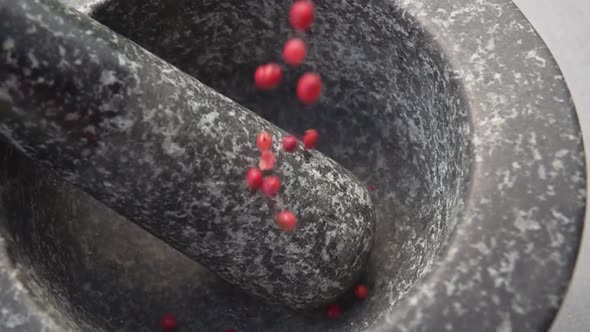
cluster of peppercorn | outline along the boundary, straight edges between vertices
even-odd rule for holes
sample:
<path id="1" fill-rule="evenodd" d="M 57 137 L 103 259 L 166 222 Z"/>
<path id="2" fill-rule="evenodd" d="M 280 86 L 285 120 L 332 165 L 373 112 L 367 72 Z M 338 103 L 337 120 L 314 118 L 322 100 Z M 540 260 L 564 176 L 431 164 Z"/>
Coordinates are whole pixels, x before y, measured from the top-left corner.
<path id="1" fill-rule="evenodd" d="M 246 174 L 246 185 L 252 190 L 261 190 L 263 194 L 272 197 L 280 191 L 281 179 L 275 175 L 264 176 L 263 171 L 270 171 L 275 167 L 276 158 L 272 150 L 272 135 L 266 131 L 262 131 L 257 135 L 256 144 L 261 153 L 258 167 L 250 167 Z M 296 95 L 302 103 L 308 105 L 317 101 L 321 95 L 322 89 L 322 82 L 318 73 L 306 72 L 299 78 L 296 88 Z M 308 0 L 297 0 L 291 7 L 289 14 L 290 25 L 297 31 L 306 32 L 310 30 L 315 15 L 313 3 Z M 283 70 L 278 63 L 268 63 L 258 67 L 254 74 L 254 82 L 256 87 L 261 90 L 272 90 L 280 84 Z M 305 41 L 300 38 L 292 38 L 286 42 L 282 53 L 284 62 L 290 66 L 295 67 L 303 63 L 307 54 L 307 47 Z M 281 210 L 276 215 L 276 223 L 279 228 L 288 232 L 295 230 L 297 223 L 297 219 L 294 213 L 288 210 Z M 314 129 L 307 129 L 301 140 L 305 149 L 310 150 L 316 146 L 319 139 L 319 132 Z M 177 329 L 178 323 L 175 316 L 171 314 L 166 314 L 161 317 L 161 328 L 167 332 L 172 332 Z M 282 149 L 291 154 L 297 150 L 298 138 L 292 135 L 288 135 L 282 138 Z M 326 314 L 329 319 L 338 319 L 342 313 L 342 307 L 336 303 L 327 305 Z M 368 295 L 368 288 L 362 284 L 357 284 L 353 291 L 356 298 L 363 301 Z M 238 332 L 233 329 L 228 329 L 223 332 Z M 370 186 L 373 192 L 374 187 Z"/>
<path id="2" fill-rule="evenodd" d="M 320 76 L 316 73 L 309 72 L 303 74 L 298 81 L 296 89 L 296 93 L 299 100 L 305 104 L 312 104 L 318 100 L 322 91 L 322 82 Z M 314 20 L 314 7 L 311 1 L 305 0 L 298 0 L 292 6 L 289 13 L 289 22 L 294 29 L 301 32 L 308 32 Z M 259 66 L 256 70 L 254 76 L 254 81 L 257 88 L 261 90 L 270 90 L 276 88 L 280 83 L 282 76 L 282 69 L 280 65 L 276 63 L 269 63 Z M 283 51 L 283 59 L 286 64 L 295 67 L 303 63 L 307 54 L 307 47 L 305 41 L 300 38 L 291 38 L 285 45 Z"/>
<path id="3" fill-rule="evenodd" d="M 258 134 L 256 143 L 258 148 L 262 151 L 258 168 L 253 167 L 249 169 L 246 175 L 246 182 L 249 188 L 253 190 L 261 189 L 262 193 L 272 198 L 280 189 L 280 180 L 275 174 L 264 177 L 262 171 L 267 171 L 273 169 L 276 158 L 270 150 L 272 146 L 272 137 L 268 132 L 263 131 Z M 294 29 L 304 32 L 309 31 L 314 19 L 314 7 L 312 2 L 308 0 L 298 0 L 292 5 L 289 15 L 289 22 Z M 303 104 L 311 104 L 320 98 L 322 87 L 322 83 L 319 75 L 315 73 L 305 73 L 299 79 L 296 90 L 297 97 Z M 278 86 L 282 77 L 282 67 L 275 63 L 269 63 L 258 67 L 254 75 L 254 81 L 257 88 L 263 90 L 270 90 Z M 305 60 L 307 49 L 305 42 L 299 38 L 292 38 L 285 45 L 283 52 L 284 62 L 291 66 L 298 66 Z M 296 217 L 291 211 L 283 210 L 276 214 L 276 224 L 285 231 L 293 231 L 298 223 Z M 306 149 L 313 149 L 317 143 L 319 135 L 315 129 L 308 129 L 302 139 L 302 143 Z M 282 146 L 286 152 L 296 152 L 298 142 L 295 136 L 290 135 L 283 137 Z M 327 305 L 326 316 L 331 319 L 338 319 L 342 313 L 342 308 L 337 302 Z M 368 295 L 368 289 L 364 284 L 359 284 L 354 287 L 353 293 L 357 299 L 364 300 Z M 370 186 L 372 192 L 374 187 Z"/>
<path id="4" fill-rule="evenodd" d="M 264 176 L 262 171 L 269 171 L 273 169 L 276 159 L 274 153 L 270 150 L 272 146 L 272 135 L 266 131 L 261 131 L 257 136 L 256 144 L 261 153 L 260 159 L 257 167 L 253 167 L 249 168 L 246 174 L 246 184 L 252 190 L 260 190 L 269 197 L 274 197 L 280 189 L 281 181 L 279 177 L 275 175 L 270 175 Z M 293 231 L 298 223 L 296 217 L 290 210 L 281 210 L 276 215 L 276 223 L 283 231 Z M 311 129 L 306 131 L 302 140 L 303 144 L 306 149 L 312 149 L 317 143 L 319 136 L 318 131 Z M 296 152 L 298 141 L 295 136 L 289 135 L 284 137 L 282 143 L 283 149 L 287 152 Z"/>
<path id="5" fill-rule="evenodd" d="M 280 189 L 281 183 L 280 178 L 275 175 L 264 176 L 263 171 L 271 171 L 275 164 L 276 158 L 272 150 L 272 136 L 266 131 L 261 131 L 257 137 L 256 144 L 261 153 L 258 167 L 251 167 L 246 174 L 246 184 L 252 190 L 261 190 L 263 194 L 272 197 L 276 195 Z M 307 0 L 299 0 L 292 5 L 289 14 L 289 22 L 295 30 L 303 32 L 309 31 L 315 16 L 313 3 Z M 315 73 L 308 72 L 302 75 L 298 81 L 296 91 L 297 96 L 302 103 L 307 104 L 313 103 L 319 99 L 322 89 L 321 77 Z M 254 74 L 254 83 L 259 90 L 271 90 L 278 86 L 282 77 L 282 67 L 276 63 L 268 63 L 258 67 Z M 295 67 L 303 63 L 307 54 L 307 47 L 304 40 L 300 38 L 291 38 L 285 45 L 283 51 L 284 62 L 291 66 Z M 297 219 L 294 213 L 288 210 L 281 210 L 276 215 L 276 223 L 282 230 L 290 232 L 296 229 Z M 319 135 L 315 129 L 308 129 L 302 139 L 303 146 L 307 149 L 313 149 L 317 143 Z M 289 135 L 282 138 L 282 146 L 284 151 L 291 153 L 297 151 L 298 140 L 295 136 Z"/>

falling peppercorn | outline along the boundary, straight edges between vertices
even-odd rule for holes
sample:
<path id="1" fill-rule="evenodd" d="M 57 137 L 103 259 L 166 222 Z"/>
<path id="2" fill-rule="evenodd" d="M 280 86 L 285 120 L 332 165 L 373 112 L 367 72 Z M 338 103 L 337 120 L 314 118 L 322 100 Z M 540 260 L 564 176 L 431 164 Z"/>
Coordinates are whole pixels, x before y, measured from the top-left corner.
<path id="1" fill-rule="evenodd" d="M 259 168 L 263 171 L 271 170 L 274 167 L 276 159 L 274 153 L 269 150 L 264 150 L 266 151 L 262 151 L 261 156 L 259 163 Z"/>
<path id="2" fill-rule="evenodd" d="M 312 149 L 316 146 L 319 139 L 319 134 L 317 130 L 313 129 L 308 129 L 310 130 L 306 130 L 304 135 L 302 139 L 303 144 L 306 149 Z"/>
<path id="3" fill-rule="evenodd" d="M 269 90 L 275 88 L 280 83 L 282 76 L 282 70 L 279 65 L 274 63 L 262 65 L 256 69 L 254 77 L 255 84 L 259 89 L 264 90 Z"/>
<path id="4" fill-rule="evenodd" d="M 329 319 L 333 319 L 333 320 L 337 319 L 341 316 L 342 312 L 342 310 L 339 304 L 337 304 L 333 303 L 335 304 L 330 304 L 327 306 L 326 315 Z"/>
<path id="5" fill-rule="evenodd" d="M 272 138 L 271 134 L 266 131 L 261 131 L 257 136 L 256 143 L 259 149 L 263 151 L 265 150 L 269 150 L 272 146 Z"/>
<path id="6" fill-rule="evenodd" d="M 282 230 L 290 232 L 294 230 L 297 224 L 297 221 L 295 216 L 291 211 L 285 210 L 286 211 L 282 211 L 277 214 L 276 219 L 277 224 Z"/>
<path id="7" fill-rule="evenodd" d="M 263 181 L 262 185 L 262 189 L 261 189 L 264 194 L 271 197 L 275 195 L 280 189 L 281 182 L 279 178 L 277 176 L 271 175 L 264 178 Z"/>
<path id="8" fill-rule="evenodd" d="M 306 73 L 302 75 L 297 84 L 296 91 L 297 96 L 302 103 L 307 104 L 311 104 L 317 101 L 321 95 L 322 89 L 322 83 L 321 79 L 319 75 L 315 73 Z"/>
<path id="9" fill-rule="evenodd" d="M 302 31 L 308 31 L 313 23 L 314 17 L 314 7 L 311 1 L 305 0 L 299 0 L 294 3 L 291 7 L 289 14 L 289 21 L 292 27 L 297 30 Z"/>
<path id="10" fill-rule="evenodd" d="M 178 325 L 177 320 L 175 316 L 171 314 L 164 314 L 161 318 L 160 324 L 163 331 L 168 332 L 172 332 L 176 330 Z"/>
<path id="11" fill-rule="evenodd" d="M 261 171 L 259 169 L 252 167 L 253 168 L 249 168 L 246 174 L 246 181 L 247 185 L 251 190 L 255 190 L 261 187 L 263 180 L 263 175 Z"/>
<path id="12" fill-rule="evenodd" d="M 284 137 L 282 142 L 283 148 L 286 152 L 293 152 L 297 149 L 297 145 L 298 141 L 296 137 L 292 135 L 289 135 Z"/>
<path id="13" fill-rule="evenodd" d="M 304 60 L 307 52 L 307 49 L 305 43 L 302 39 L 298 38 L 291 38 L 285 45 L 283 52 L 283 58 L 286 63 L 292 66 L 297 66 L 301 64 Z"/>
<path id="14" fill-rule="evenodd" d="M 361 284 L 357 284 L 354 289 L 354 293 L 357 298 L 357 299 L 362 300 L 366 299 L 368 295 L 368 289 L 365 285 Z"/>

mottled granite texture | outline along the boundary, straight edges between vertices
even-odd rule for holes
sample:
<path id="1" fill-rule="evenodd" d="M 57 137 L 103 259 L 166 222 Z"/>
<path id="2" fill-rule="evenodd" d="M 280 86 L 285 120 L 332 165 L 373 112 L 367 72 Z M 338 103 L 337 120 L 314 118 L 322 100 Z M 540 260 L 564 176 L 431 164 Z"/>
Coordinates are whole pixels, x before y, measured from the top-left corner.
<path id="1" fill-rule="evenodd" d="M 76 16 L 71 9 L 64 11 L 49 0 L 46 7 L 31 1 L 14 0 L 2 5 L 0 29 L 0 95 L 5 104 L 0 115 L 0 136 L 25 155 L 45 165 L 70 182 L 231 283 L 272 302 L 300 309 L 325 305 L 353 286 L 366 266 L 375 231 L 375 215 L 367 187 L 334 161 L 315 151 L 304 151 L 302 146 L 294 153 L 281 152 L 281 139 L 286 133 L 137 46 L 82 16 Z M 257 164 L 260 153 L 255 143 L 257 134 L 264 128 L 275 137 L 273 144 L 278 159 L 275 172 L 282 179 L 280 193 L 274 200 L 248 190 L 244 179 L 247 168 Z M 275 214 L 284 208 L 293 211 L 299 220 L 294 233 L 283 232 L 275 223 Z"/>
<path id="2" fill-rule="evenodd" d="M 13 321 L 8 330 L 29 331 L 53 322 L 79 330 L 156 331 L 157 318 L 162 311 L 177 312 L 185 331 L 219 331 L 231 327 L 244 331 L 546 331 L 560 303 L 571 274 L 581 232 L 585 199 L 585 179 L 582 146 L 574 108 L 562 77 L 548 50 L 513 4 L 506 0 L 478 2 L 466 0 L 358 1 L 318 2 L 318 21 L 312 32 L 309 67 L 319 71 L 327 82 L 327 95 L 312 109 L 303 109 L 292 99 L 294 72 L 288 73 L 289 84 L 274 94 L 259 94 L 250 87 L 250 77 L 257 63 L 278 59 L 281 45 L 291 33 L 284 20 L 290 1 L 107 1 L 103 6 L 91 7 L 92 1 L 68 0 L 91 9 L 94 17 L 241 104 L 259 113 L 286 130 L 298 131 L 312 124 L 325 132 L 319 149 L 354 173 L 361 180 L 376 187 L 373 200 L 378 212 L 376 239 L 365 281 L 371 286 L 372 296 L 360 305 L 345 297 L 346 313 L 338 323 L 325 320 L 319 312 L 297 313 L 257 301 L 224 283 L 155 238 L 78 191 L 31 166 L 22 157 L 3 149 L 3 225 L 19 225 L 4 232 L 10 251 L 1 253 L 0 275 L 11 285 L 25 284 L 28 293 L 21 287 L 2 288 L 10 300 L 1 313 Z M 51 312 L 37 310 L 30 299 Z M 26 235 L 36 240 L 13 241 Z M 8 258 L 19 267 L 17 276 Z"/>

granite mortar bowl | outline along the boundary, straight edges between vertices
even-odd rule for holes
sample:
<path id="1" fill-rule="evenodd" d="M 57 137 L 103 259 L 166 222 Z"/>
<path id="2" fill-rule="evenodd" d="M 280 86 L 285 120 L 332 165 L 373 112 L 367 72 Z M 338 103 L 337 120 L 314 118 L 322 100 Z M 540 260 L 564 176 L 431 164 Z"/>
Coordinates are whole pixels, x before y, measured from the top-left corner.
<path id="1" fill-rule="evenodd" d="M 171 311 L 180 319 L 180 331 L 222 331 L 231 327 L 241 331 L 338 331 L 543 330 L 548 327 L 560 304 L 575 262 L 585 206 L 585 180 L 583 150 L 575 112 L 557 67 L 545 46 L 511 2 L 500 0 L 478 5 L 465 1 L 415 1 L 347 0 L 317 3 L 317 19 L 311 33 L 305 37 L 309 44 L 309 58 L 301 68 L 287 70 L 278 90 L 264 94 L 253 88 L 252 74 L 259 64 L 279 60 L 283 43 L 295 34 L 285 20 L 291 1 L 194 0 L 110 0 L 105 2 L 69 0 L 70 4 L 89 13 L 95 19 L 281 127 L 298 135 L 311 126 L 323 133 L 318 149 L 340 163 L 373 188 L 378 219 L 376 243 L 363 282 L 370 287 L 370 297 L 361 303 L 348 293 L 340 299 L 345 313 L 337 322 L 326 319 L 322 308 L 301 313 L 265 303 L 233 287 L 88 196 L 2 144 L 0 148 L 0 287 L 0 329 L 10 331 L 157 331 L 161 314 Z M 327 88 L 319 104 L 304 108 L 293 96 L 297 77 L 309 70 L 320 72 Z"/>

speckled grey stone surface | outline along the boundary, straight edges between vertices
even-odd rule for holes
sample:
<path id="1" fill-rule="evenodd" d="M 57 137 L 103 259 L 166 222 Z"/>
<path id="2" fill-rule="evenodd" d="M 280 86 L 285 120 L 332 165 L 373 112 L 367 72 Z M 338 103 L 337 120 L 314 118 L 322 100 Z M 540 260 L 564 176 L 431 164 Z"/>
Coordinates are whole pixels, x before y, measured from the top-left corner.
<path id="1" fill-rule="evenodd" d="M 273 302 L 297 308 L 315 307 L 328 303 L 352 286 L 364 268 L 373 242 L 375 216 L 367 187 L 338 164 L 314 150 L 307 152 L 301 147 L 294 153 L 282 152 L 280 139 L 284 132 L 135 45 L 117 36 L 59 3 L 60 2 L 6 1 L 2 6 L 0 94 L 5 105 L 0 116 L 0 135 L 27 156 L 42 163 L 105 204 L 232 283 Z M 275 137 L 274 146 L 278 159 L 276 170 L 282 180 L 280 194 L 273 200 L 248 190 L 244 181 L 246 169 L 258 163 L 259 151 L 255 144 L 257 133 L 266 129 Z M 274 215 L 283 208 L 293 211 L 298 219 L 296 232 L 286 233 L 276 225 Z"/>
<path id="2" fill-rule="evenodd" d="M 299 71 L 288 71 L 284 85 L 274 94 L 260 94 L 251 87 L 251 75 L 257 64 L 279 58 L 281 45 L 290 34 L 285 17 L 290 1 L 112 1 L 92 8 L 92 16 L 239 103 L 255 111 L 293 133 L 312 125 L 324 133 L 318 149 L 343 165 L 364 182 L 376 186 L 373 198 L 378 218 L 375 245 L 364 280 L 371 288 L 371 296 L 361 304 L 344 296 L 345 313 L 340 321 L 327 321 L 320 312 L 294 312 L 260 302 L 236 290 L 85 195 L 30 166 L 20 156 L 8 155 L 3 168 L 27 171 L 4 171 L 12 186 L 5 190 L 2 209 L 11 213 L 2 225 L 20 225 L 4 232 L 9 240 L 31 234 L 39 241 L 8 241 L 9 257 L 19 266 L 20 276 L 32 297 L 15 290 L 24 301 L 30 298 L 50 311 L 53 322 L 79 330 L 156 331 L 158 317 L 164 310 L 177 313 L 185 331 L 220 331 L 232 327 L 242 331 L 541 331 L 548 328 L 561 301 L 574 265 L 582 224 L 585 199 L 583 150 L 574 110 L 566 86 L 546 47 L 509 0 L 478 2 L 455 0 L 318 2 L 318 18 L 310 36 L 310 58 L 304 69 L 318 70 L 326 82 L 326 94 L 318 105 L 304 110 L 291 95 Z M 43 320 L 43 313 L 29 304 L 20 331 Z M 10 265 L 1 266 L 15 283 Z M 46 260 L 47 251 L 53 249 L 55 262 Z M 94 2 L 77 0 L 69 3 L 85 6 Z M 31 215 L 25 207 L 37 207 Z"/>

